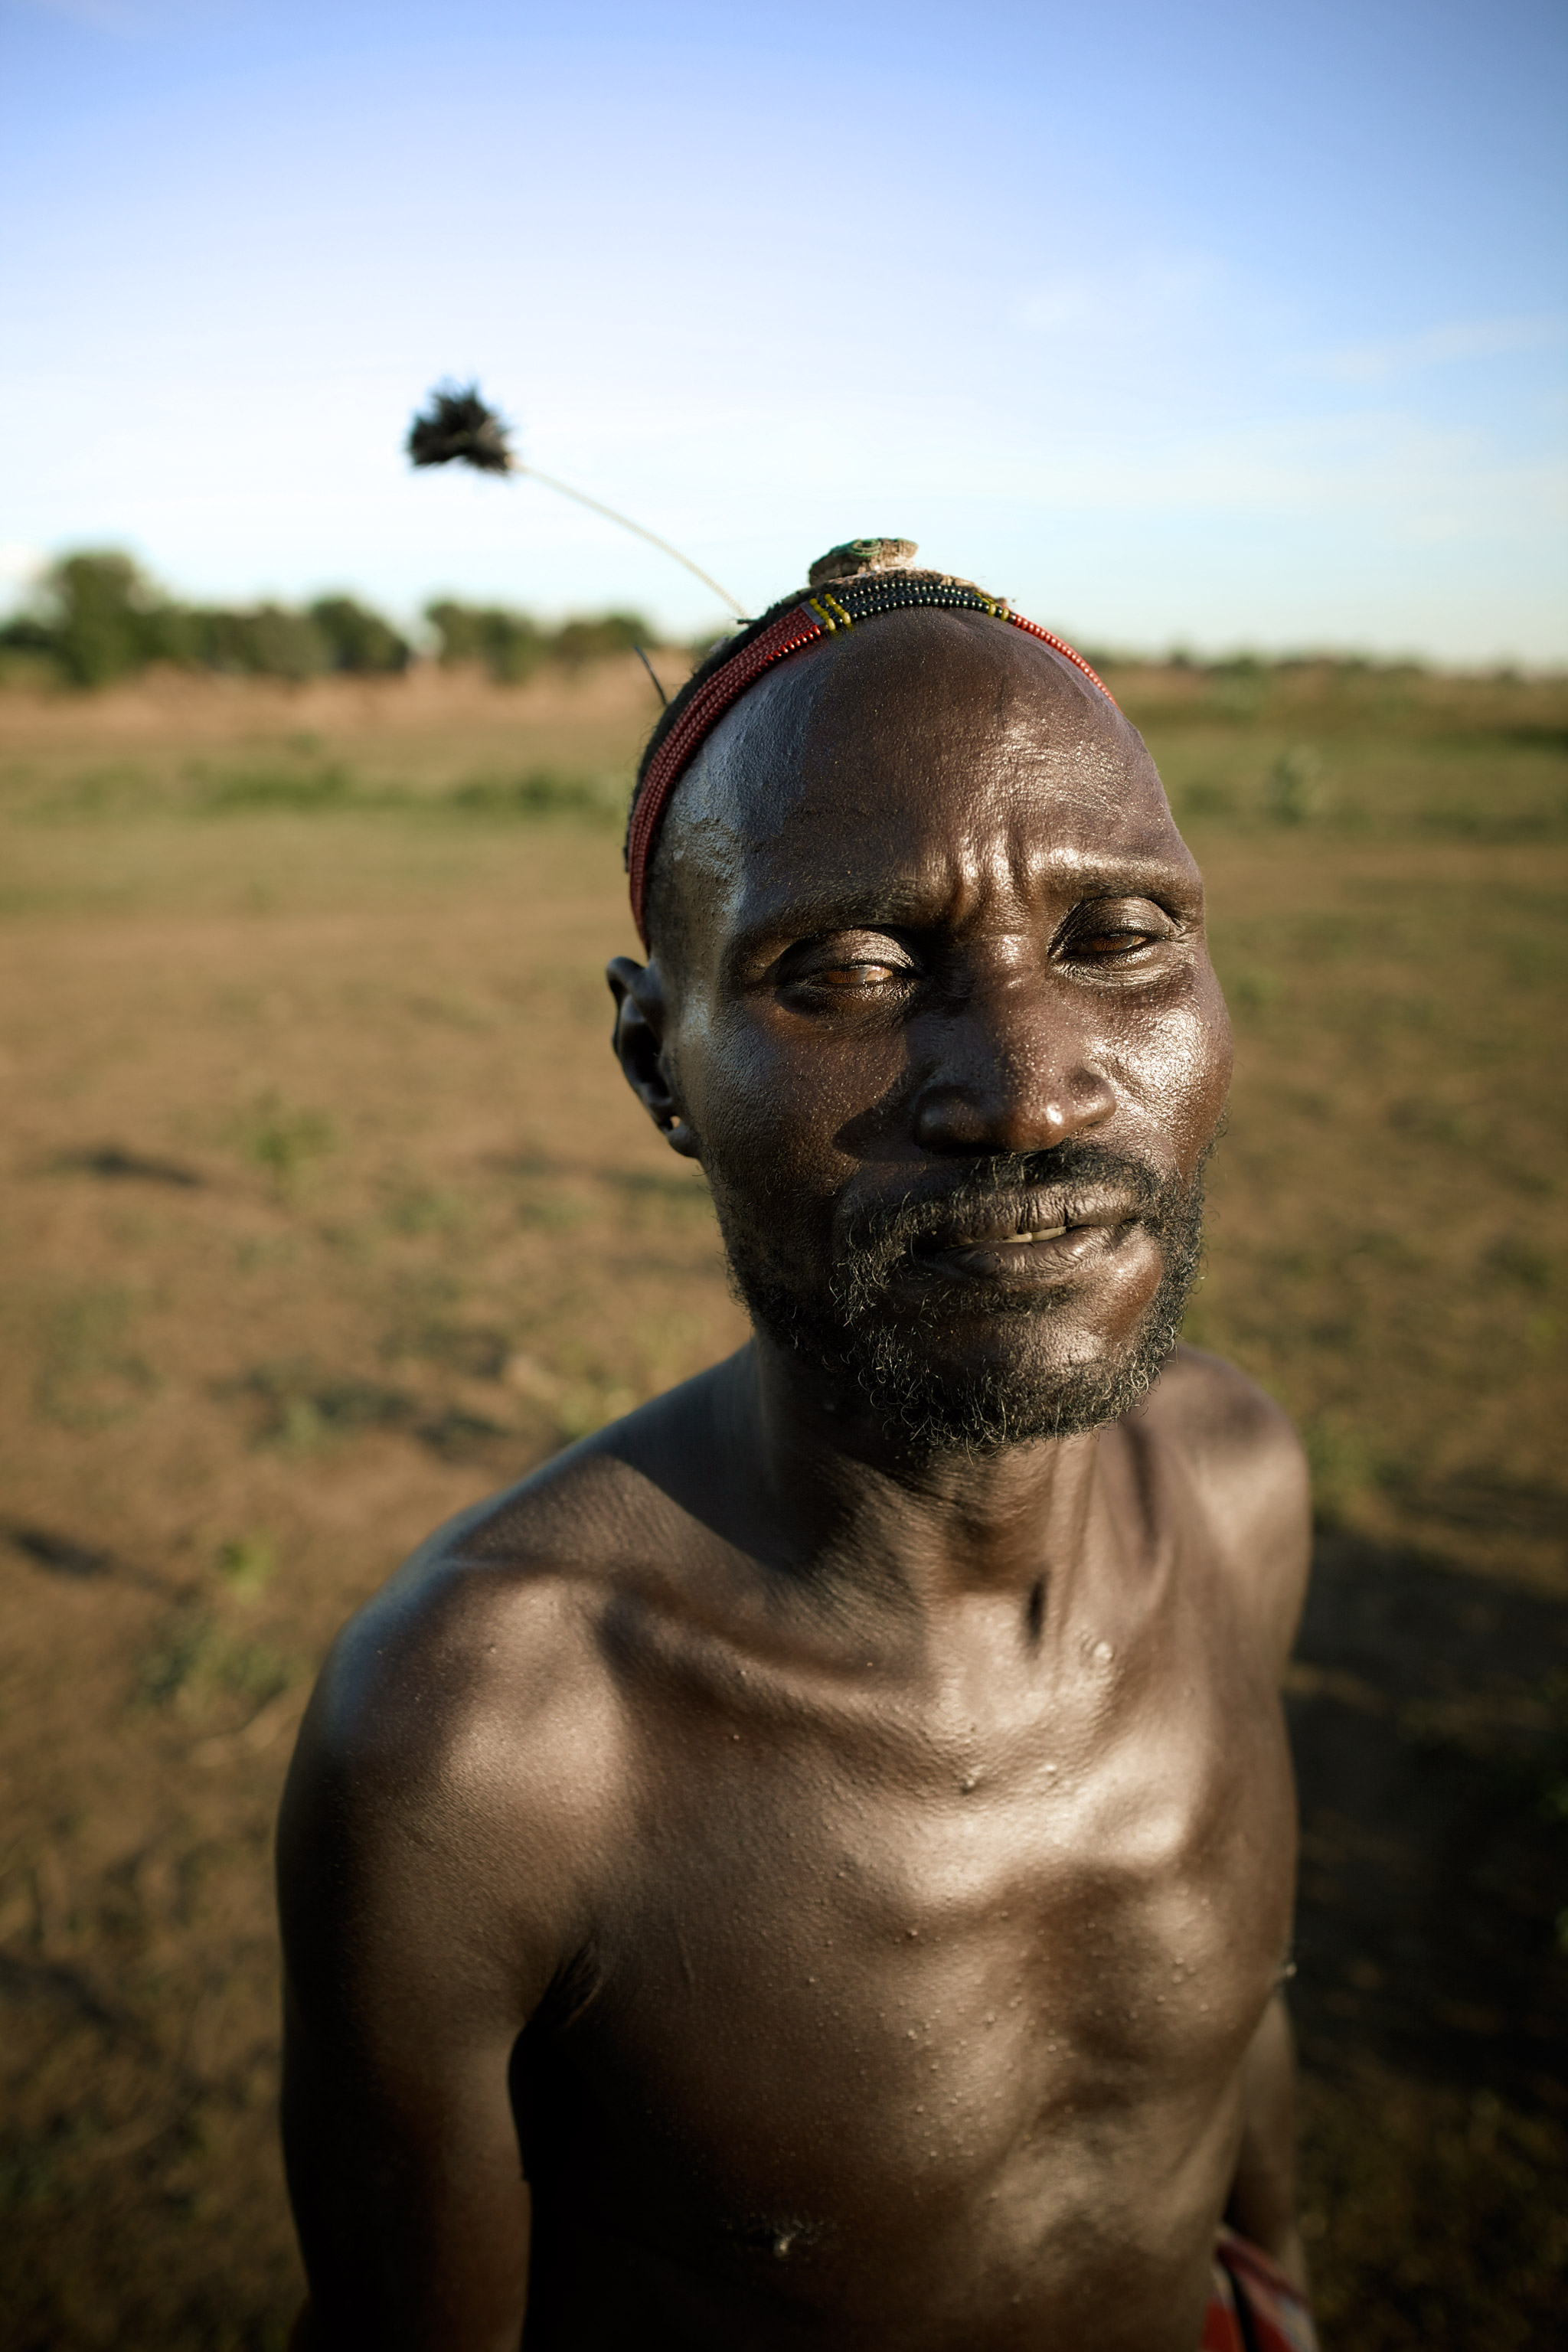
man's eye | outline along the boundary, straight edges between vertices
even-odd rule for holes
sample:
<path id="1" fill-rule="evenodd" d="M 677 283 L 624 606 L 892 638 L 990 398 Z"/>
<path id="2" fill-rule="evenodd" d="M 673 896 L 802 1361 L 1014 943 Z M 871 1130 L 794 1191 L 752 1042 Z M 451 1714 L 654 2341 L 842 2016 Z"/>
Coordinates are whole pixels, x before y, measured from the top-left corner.
<path id="1" fill-rule="evenodd" d="M 1124 955 L 1152 943 L 1153 935 L 1142 929 L 1130 927 L 1111 929 L 1099 929 L 1080 937 L 1077 943 L 1079 951 L 1098 956 Z"/>
<path id="2" fill-rule="evenodd" d="M 1077 928 L 1069 931 L 1063 946 L 1068 958 L 1104 964 L 1123 964 L 1172 938 L 1173 925 L 1162 908 L 1149 902 L 1122 900 L 1081 908 Z"/>
<path id="3" fill-rule="evenodd" d="M 878 985 L 904 977 L 900 968 L 879 962 L 859 961 L 828 967 L 813 975 L 818 982 L 836 987 Z"/>

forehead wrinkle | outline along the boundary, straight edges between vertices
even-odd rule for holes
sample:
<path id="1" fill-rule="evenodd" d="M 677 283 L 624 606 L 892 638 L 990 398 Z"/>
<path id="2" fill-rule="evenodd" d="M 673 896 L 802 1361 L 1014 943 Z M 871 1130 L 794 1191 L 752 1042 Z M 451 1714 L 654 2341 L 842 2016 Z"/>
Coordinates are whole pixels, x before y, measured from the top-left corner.
<path id="1" fill-rule="evenodd" d="M 939 882 L 931 876 L 903 873 L 847 880 L 839 874 L 821 891 L 800 891 L 789 881 L 774 891 L 763 877 L 753 876 L 737 893 L 731 908 L 731 946 L 741 954 L 759 940 L 779 936 L 806 937 L 866 928 L 917 931 L 941 927 L 960 929 L 995 901 L 996 891 L 963 875 Z M 1007 860 L 1007 893 L 1026 914 L 1032 901 L 1048 895 L 1079 897 L 1090 890 L 1102 895 L 1158 898 L 1175 882 L 1194 892 L 1202 888 L 1194 867 L 1186 857 L 1151 852 L 1078 853 L 1048 850 L 1022 879 L 1014 860 Z"/>
<path id="2" fill-rule="evenodd" d="M 1125 844 L 1104 854 L 1125 884 L 1134 865 L 1156 877 L 1192 871 L 1142 737 L 1098 691 L 1026 638 L 976 615 L 917 613 L 880 621 L 874 629 L 817 644 L 763 678 L 721 719 L 675 790 L 662 827 L 656 865 L 709 940 L 798 919 L 811 929 L 876 919 L 905 925 L 930 910 L 933 894 L 929 874 L 849 878 L 859 855 L 888 854 L 890 795 L 920 762 L 939 801 L 947 822 L 942 861 L 948 866 L 1006 864 L 1017 883 L 1055 865 L 1088 872 L 1095 853 L 1040 837 L 1051 813 L 1014 807 L 994 824 L 996 797 L 1010 786 L 1021 796 L 1070 779 L 1083 795 L 1077 809 L 1057 811 L 1074 824 L 1169 834 L 1164 858 Z M 792 834 L 809 871 L 826 835 L 836 838 L 843 900 L 826 908 L 820 887 L 784 903 L 756 871 L 789 851 Z M 877 773 L 881 712 L 892 712 L 902 753 L 893 777 Z M 963 739 L 965 720 L 981 723 L 984 761 Z M 910 816 L 920 817 L 901 793 L 906 859 Z M 972 798 L 955 827 L 959 793 Z"/>
<path id="3" fill-rule="evenodd" d="M 1107 795 L 1094 780 L 1072 803 L 1036 778 L 1005 773 L 983 781 L 970 808 L 960 810 L 944 793 L 926 808 L 879 802 L 858 828 L 846 824 L 843 806 L 823 808 L 809 791 L 795 800 L 765 845 L 750 842 L 725 913 L 733 939 L 750 940 L 787 930 L 797 936 L 859 927 L 962 929 L 1009 903 L 1026 928 L 1033 928 L 1041 902 L 1098 892 L 1106 895 L 1201 897 L 1201 878 L 1151 769 L 1145 777 L 1123 776 L 1121 791 Z M 813 872 L 826 834 L 828 857 Z"/>

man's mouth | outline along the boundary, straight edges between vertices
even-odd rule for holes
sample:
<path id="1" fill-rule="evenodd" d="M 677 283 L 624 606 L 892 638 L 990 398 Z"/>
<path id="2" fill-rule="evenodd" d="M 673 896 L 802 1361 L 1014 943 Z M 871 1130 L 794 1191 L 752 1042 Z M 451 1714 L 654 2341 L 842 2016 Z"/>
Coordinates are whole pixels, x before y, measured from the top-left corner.
<path id="1" fill-rule="evenodd" d="M 1117 1278 L 1114 1268 L 1163 1255 L 1169 1186 L 1145 1164 L 1095 1146 L 1069 1147 L 996 1162 L 994 1179 L 984 1168 L 923 1196 L 918 1190 L 898 1201 L 860 1208 L 841 1236 L 834 1281 L 836 1303 L 848 1322 L 881 1312 L 907 1282 L 955 1310 L 966 1290 L 975 1304 L 1021 1307 L 1085 1284 Z"/>
<path id="2" fill-rule="evenodd" d="M 981 1278 L 1064 1276 L 1121 1244 L 1142 1217 L 1137 1204 L 1121 1196 L 1070 1202 L 1013 1199 L 977 1213 L 973 1207 L 948 1225 L 921 1234 L 912 1244 L 917 1261 L 942 1263 L 952 1272 Z"/>

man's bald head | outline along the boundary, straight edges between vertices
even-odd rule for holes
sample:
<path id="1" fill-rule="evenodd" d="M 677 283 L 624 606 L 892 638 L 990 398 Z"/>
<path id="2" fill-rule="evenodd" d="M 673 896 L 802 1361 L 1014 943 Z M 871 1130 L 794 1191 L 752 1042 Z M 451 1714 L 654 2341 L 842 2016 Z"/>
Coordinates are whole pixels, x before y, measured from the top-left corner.
<path id="1" fill-rule="evenodd" d="M 676 985 L 714 937 L 714 919 L 739 889 L 747 856 L 769 843 L 795 842 L 805 856 L 825 831 L 885 835 L 889 858 L 900 856 L 892 810 L 940 792 L 952 805 L 1009 787 L 1026 793 L 1070 765 L 1089 788 L 1124 803 L 1128 794 L 1164 808 L 1157 776 L 1140 738 L 1102 689 L 1049 646 L 984 613 L 919 609 L 891 613 L 804 648 L 757 680 L 720 720 L 679 779 L 661 820 L 649 868 L 646 917 L 649 945 L 668 982 Z"/>

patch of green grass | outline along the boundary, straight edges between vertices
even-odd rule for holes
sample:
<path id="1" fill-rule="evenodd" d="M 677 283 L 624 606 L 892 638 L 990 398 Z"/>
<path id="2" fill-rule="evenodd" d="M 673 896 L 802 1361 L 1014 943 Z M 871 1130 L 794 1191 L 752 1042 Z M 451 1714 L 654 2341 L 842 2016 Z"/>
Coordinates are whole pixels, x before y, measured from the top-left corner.
<path id="1" fill-rule="evenodd" d="M 1180 824 L 1191 820 L 1220 820 L 1235 816 L 1237 807 L 1238 791 L 1233 784 L 1199 776 L 1177 784 L 1170 778 L 1166 779 L 1173 812 Z"/>
<path id="2" fill-rule="evenodd" d="M 91 764 L 40 793 L 28 808 L 29 814 L 46 821 L 64 821 L 124 814 L 147 805 L 157 794 L 158 783 L 144 765 L 123 761 Z"/>
<path id="3" fill-rule="evenodd" d="M 155 816 L 216 819 L 272 814 L 296 816 L 358 814 L 507 823 L 563 816 L 610 828 L 625 824 L 631 781 L 626 772 L 531 767 L 516 773 L 485 772 L 423 787 L 365 775 L 341 757 L 327 756 L 315 737 L 295 738 L 269 745 L 262 754 L 231 765 L 195 760 L 174 769 L 123 761 L 93 763 L 39 784 L 29 767 L 13 768 L 4 781 L 16 811 L 32 822 L 51 824 Z"/>
<path id="4" fill-rule="evenodd" d="M 624 824 L 629 796 L 629 780 L 616 773 L 573 774 L 540 769 L 514 777 L 477 777 L 465 782 L 433 804 L 464 814 L 504 818 L 569 814 L 613 826 Z"/>
<path id="5" fill-rule="evenodd" d="M 215 1570 L 229 1591 L 243 1601 L 258 1599 L 271 1581 L 277 1569 L 277 1549 L 269 1536 L 254 1532 L 229 1538 L 219 1547 L 214 1561 Z"/>
<path id="6" fill-rule="evenodd" d="M 1410 835 L 1494 842 L 1568 839 L 1568 680 L 1465 677 L 1344 664 L 1221 666 L 1206 673 L 1176 666 L 1116 671 L 1110 681 L 1160 764 L 1179 822 L 1205 830 L 1260 832 L 1282 825 L 1342 835 Z"/>
<path id="7" fill-rule="evenodd" d="M 647 1212 L 650 1219 L 672 1218 L 683 1223 L 710 1222 L 714 1215 L 712 1198 L 706 1180 L 696 1172 L 682 1174 L 658 1172 L 634 1169 L 604 1171 L 605 1181 L 619 1192 L 626 1202 Z"/>
<path id="8" fill-rule="evenodd" d="M 1265 781 L 1263 798 L 1266 813 L 1279 824 L 1299 824 L 1324 814 L 1329 803 L 1327 791 L 1328 764 L 1321 752 L 1310 744 L 1288 745 L 1273 761 Z"/>
<path id="9" fill-rule="evenodd" d="M 489 1460 L 497 1445 L 516 1444 L 516 1433 L 492 1418 L 448 1398 L 424 1396 L 363 1377 L 326 1375 L 306 1364 L 259 1367 L 235 1385 L 262 1406 L 256 1443 L 302 1456 L 316 1455 L 373 1431 L 407 1435 L 444 1460 Z M 459 1343 L 455 1332 L 443 1341 L 427 1333 L 422 1353 L 440 1356 L 449 1367 L 472 1376 L 495 1378 L 505 1357 L 493 1334 L 466 1334 L 473 1353 L 457 1361 Z M 599 1410 L 596 1396 L 583 1405 L 577 1434 L 626 1409 Z M 404 1344 L 398 1352 L 405 1357 L 415 1351 Z"/>
<path id="10" fill-rule="evenodd" d="M 1359 1421 L 1344 1413 L 1325 1409 L 1304 1423 L 1300 1431 L 1311 1475 L 1314 1507 L 1321 1517 L 1332 1521 L 1342 1517 L 1359 1496 L 1378 1484 L 1384 1467 L 1374 1438 Z M 1330 1332 L 1331 1345 L 1342 1345 L 1340 1333 Z"/>
<path id="11" fill-rule="evenodd" d="M 489 1381 L 500 1378 L 512 1349 L 507 1334 L 495 1327 L 468 1324 L 436 1310 L 422 1312 L 416 1307 L 398 1318 L 385 1336 L 382 1353 L 390 1360 L 411 1359 L 432 1364 L 467 1378 Z"/>
<path id="12" fill-rule="evenodd" d="M 192 772 L 196 808 L 214 814 L 276 809 L 296 814 L 377 805 L 381 797 L 363 785 L 342 761 L 308 765 L 265 765 L 210 773 L 199 769 Z"/>
<path id="13" fill-rule="evenodd" d="M 579 1192 L 563 1186 L 539 1190 L 519 1204 L 520 1221 L 528 1226 L 566 1230 L 581 1223 L 593 1213 L 593 1204 Z"/>
<path id="14" fill-rule="evenodd" d="M 129 1336 L 138 1304 L 122 1286 L 93 1283 L 56 1297 L 44 1306 L 38 1319 L 34 1401 L 39 1414 L 63 1427 L 88 1431 L 106 1428 L 137 1410 L 158 1383 L 145 1358 L 131 1344 Z"/>
<path id="15" fill-rule="evenodd" d="M 197 1714 L 220 1695 L 238 1696 L 259 1707 L 298 1681 L 301 1667 L 268 1644 L 235 1634 L 197 1604 L 174 1611 L 141 1662 L 135 1693 L 139 1703 L 157 1709 L 177 1707 Z"/>
<path id="16" fill-rule="evenodd" d="M 456 1405 L 439 1409 L 421 1421 L 416 1433 L 422 1444 L 441 1459 L 458 1463 L 494 1461 L 498 1447 L 517 1446 L 516 1434 L 491 1418 Z"/>
<path id="17" fill-rule="evenodd" d="M 1258 964 L 1250 964 L 1235 969 L 1222 979 L 1227 1001 L 1233 1010 L 1255 1016 L 1265 1015 L 1285 994 L 1285 983 L 1278 972 Z"/>
<path id="18" fill-rule="evenodd" d="M 569 1382 L 562 1390 L 552 1409 L 556 1424 L 565 1438 L 572 1441 L 585 1436 L 632 1411 L 639 1401 L 637 1391 L 616 1381 L 585 1379 Z"/>
<path id="19" fill-rule="evenodd" d="M 239 1123 L 238 1140 L 242 1154 L 252 1165 L 268 1173 L 278 1192 L 285 1195 L 294 1190 L 307 1166 L 336 1147 L 336 1130 L 327 1116 L 311 1108 L 289 1106 L 275 1092 L 269 1091 L 258 1098 Z"/>
<path id="20" fill-rule="evenodd" d="M 326 1375 L 306 1363 L 288 1363 L 257 1367 L 237 1385 L 262 1406 L 258 1442 L 302 1454 L 317 1452 L 337 1441 L 369 1430 L 406 1428 L 417 1415 L 416 1402 L 403 1391 L 360 1377 Z"/>
<path id="21" fill-rule="evenodd" d="M 414 1178 L 399 1177 L 387 1181 L 386 1223 L 400 1234 L 455 1233 L 468 1224 L 471 1217 L 470 1204 L 461 1194 L 423 1183 Z"/>

